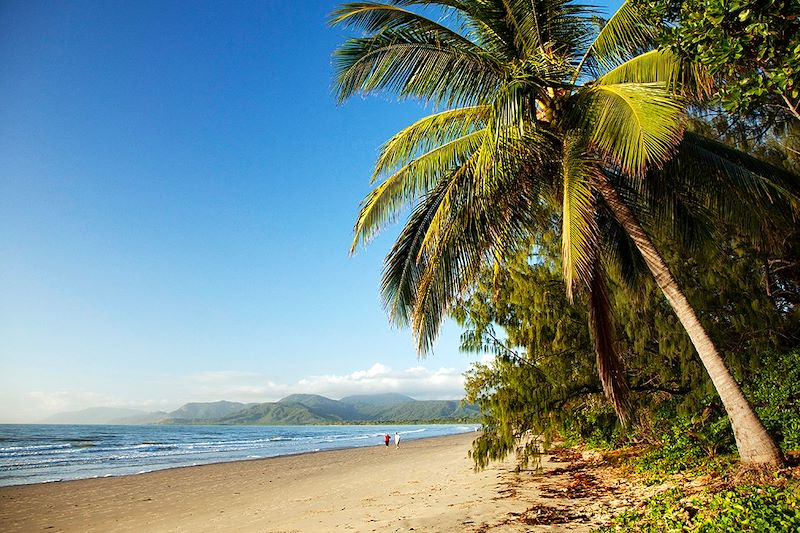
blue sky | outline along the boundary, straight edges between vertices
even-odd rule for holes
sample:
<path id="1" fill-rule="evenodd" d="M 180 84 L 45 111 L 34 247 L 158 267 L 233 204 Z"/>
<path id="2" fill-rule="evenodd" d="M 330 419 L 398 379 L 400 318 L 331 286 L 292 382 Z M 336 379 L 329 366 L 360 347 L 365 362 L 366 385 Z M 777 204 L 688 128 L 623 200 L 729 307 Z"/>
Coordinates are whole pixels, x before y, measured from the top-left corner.
<path id="1" fill-rule="evenodd" d="M 396 391 L 422 398 L 460 398 L 462 373 L 476 357 L 458 353 L 458 327 L 447 324 L 431 357 L 418 362 L 409 332 L 392 329 L 379 302 L 378 289 L 382 260 L 397 230 L 391 230 L 353 257 L 348 257 L 352 226 L 380 145 L 427 110 L 389 97 L 358 98 L 338 107 L 332 95 L 331 53 L 345 35 L 325 23 L 336 1 L 70 1 L 6 0 L 0 4 L 0 418 L 0 422 L 34 421 L 50 413 L 99 405 L 171 409 L 187 401 L 270 401 L 295 392 L 316 392 L 336 398 L 350 393 Z"/>
<path id="2" fill-rule="evenodd" d="M 338 107 L 331 92 L 331 54 L 343 34 L 325 24 L 335 2 L 39 2 L 11 0 L 0 4 L 0 293 L 0 421 L 29 421 L 52 412 L 98 405 L 174 408 L 184 401 L 272 401 L 292 392 L 317 392 L 336 397 L 355 392 L 398 390 L 421 397 L 454 398 L 460 395 L 460 376 L 472 358 L 457 351 L 458 328 L 448 326 L 431 357 L 418 363 L 409 332 L 391 329 L 377 297 L 380 269 L 392 232 L 350 259 L 348 249 L 359 202 L 368 191 L 371 166 L 381 142 L 425 112 L 419 106 L 386 98 L 357 99 Z"/>

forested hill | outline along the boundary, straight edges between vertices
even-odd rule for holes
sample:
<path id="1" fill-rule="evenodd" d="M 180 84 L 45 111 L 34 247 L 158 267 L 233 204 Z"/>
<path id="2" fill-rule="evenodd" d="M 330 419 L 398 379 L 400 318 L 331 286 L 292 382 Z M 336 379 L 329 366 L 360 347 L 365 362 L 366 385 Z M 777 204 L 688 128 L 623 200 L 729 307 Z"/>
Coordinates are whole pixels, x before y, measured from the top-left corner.
<path id="1" fill-rule="evenodd" d="M 352 396 L 336 400 L 317 395 L 295 394 L 273 403 L 252 404 L 225 416 L 214 418 L 196 418 L 188 419 L 171 416 L 160 422 L 168 424 L 197 423 L 233 425 L 240 424 L 315 424 L 338 423 L 444 421 L 458 421 L 477 420 L 479 409 L 473 405 L 462 406 L 459 400 L 435 400 L 419 401 L 407 396 L 396 394 Z"/>
<path id="2" fill-rule="evenodd" d="M 456 422 L 477 421 L 479 413 L 477 406 L 470 404 L 464 405 L 458 400 L 418 400 L 400 394 L 357 395 L 334 400 L 318 395 L 294 394 L 276 402 L 252 403 L 227 402 L 189 403 L 174 411 L 153 413 L 125 411 L 113 416 L 91 418 L 79 416 L 82 412 L 65 413 L 48 418 L 47 423 L 144 424 L 194 425 L 203 424 L 216 425 L 299 425 L 322 424 L 371 423 Z M 110 409 L 108 413 L 118 413 Z"/>

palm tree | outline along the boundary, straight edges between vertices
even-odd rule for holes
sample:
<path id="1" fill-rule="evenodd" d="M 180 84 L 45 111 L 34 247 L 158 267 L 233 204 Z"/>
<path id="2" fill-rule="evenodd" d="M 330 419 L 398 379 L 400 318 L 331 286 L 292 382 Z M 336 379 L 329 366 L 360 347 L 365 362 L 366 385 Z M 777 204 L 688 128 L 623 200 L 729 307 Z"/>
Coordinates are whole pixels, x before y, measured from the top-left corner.
<path id="1" fill-rule="evenodd" d="M 363 201 L 355 227 L 353 251 L 410 207 L 411 214 L 386 259 L 381 291 L 392 321 L 412 328 L 420 353 L 428 351 L 448 310 L 468 291 L 482 265 L 501 260 L 551 222 L 546 213 L 560 209 L 563 273 L 569 297 L 578 290 L 586 293 L 600 376 L 607 394 L 624 421 L 626 391 L 621 363 L 615 349 L 613 320 L 605 289 L 602 248 L 620 240 L 611 235 L 603 214 L 633 242 L 687 331 L 728 412 L 742 462 L 773 467 L 782 463 L 780 452 L 755 415 L 642 224 L 647 177 L 677 169 L 675 159 L 694 170 L 701 161 L 719 183 L 733 184 L 748 195 L 746 202 L 768 201 L 786 192 L 791 182 L 764 178 L 759 162 L 733 157 L 732 151 L 692 135 L 684 135 L 686 103 L 708 93 L 712 88 L 701 70 L 687 65 L 666 51 L 652 50 L 657 31 L 626 1 L 609 20 L 599 21 L 592 9 L 566 0 L 396 0 L 390 3 L 361 2 L 345 4 L 332 15 L 332 23 L 362 29 L 365 36 L 349 39 L 335 52 L 336 82 L 340 102 L 352 96 L 386 91 L 432 104 L 437 111 L 399 132 L 381 148 L 372 180 L 380 182 Z M 439 19 L 409 9 L 414 4 Z"/>

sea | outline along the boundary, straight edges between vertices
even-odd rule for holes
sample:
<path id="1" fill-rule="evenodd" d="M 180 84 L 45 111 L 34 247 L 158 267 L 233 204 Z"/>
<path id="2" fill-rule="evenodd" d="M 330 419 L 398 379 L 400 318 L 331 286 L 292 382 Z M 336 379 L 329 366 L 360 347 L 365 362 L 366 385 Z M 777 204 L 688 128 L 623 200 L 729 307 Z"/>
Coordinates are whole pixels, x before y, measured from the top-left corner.
<path id="1" fill-rule="evenodd" d="M 475 425 L 425 425 L 379 426 L 365 425 L 343 426 L 257 426 L 63 425 L 24 425 L 0 424 L 0 486 L 53 482 L 78 479 L 132 475 L 163 469 L 250 459 L 264 458 L 334 449 L 383 445 L 383 435 L 399 432 L 403 441 L 475 431 Z"/>

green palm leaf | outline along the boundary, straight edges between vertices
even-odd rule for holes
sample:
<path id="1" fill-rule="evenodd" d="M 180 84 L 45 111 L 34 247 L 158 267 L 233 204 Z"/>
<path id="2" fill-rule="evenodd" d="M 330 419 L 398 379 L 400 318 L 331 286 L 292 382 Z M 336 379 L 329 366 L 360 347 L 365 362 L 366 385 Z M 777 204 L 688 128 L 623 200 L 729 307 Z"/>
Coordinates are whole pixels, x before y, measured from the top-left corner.
<path id="1" fill-rule="evenodd" d="M 596 70 L 608 70 L 625 61 L 639 54 L 648 50 L 655 44 L 657 36 L 657 29 L 631 1 L 627 0 L 618 9 L 603 25 L 601 29 L 581 60 L 576 70 L 575 79 L 580 76 L 583 66 L 588 62 Z"/>
<path id="2" fill-rule="evenodd" d="M 353 2 L 344 4 L 331 14 L 330 24 L 358 28 L 365 32 L 378 34 L 386 32 L 406 32 L 412 34 L 429 35 L 445 45 L 458 45 L 480 54 L 480 50 L 475 44 L 459 33 L 430 19 L 401 7 L 399 1 L 393 5 L 373 2 Z M 409 5 L 414 2 L 404 2 Z"/>
<path id="3" fill-rule="evenodd" d="M 662 170 L 647 177 L 645 190 L 636 193 L 649 198 L 653 217 L 652 225 L 659 226 L 669 223 L 675 227 L 676 235 L 684 239 L 699 230 L 710 234 L 719 219 L 754 235 L 760 234 L 768 221 L 796 213 L 800 204 L 800 182 L 796 176 L 749 155 L 693 133 L 687 133 L 673 159 Z"/>
<path id="4" fill-rule="evenodd" d="M 584 146 L 577 138 L 569 137 L 564 142 L 563 179 L 562 239 L 562 268 L 568 297 L 571 301 L 573 297 L 573 287 L 576 281 L 580 281 L 586 286 L 592 275 L 597 241 L 597 227 L 595 217 L 595 209 L 591 179 L 596 170 L 595 164 L 584 150 Z"/>
<path id="5" fill-rule="evenodd" d="M 387 224 L 394 221 L 399 212 L 408 207 L 435 187 L 446 173 L 463 164 L 475 153 L 482 144 L 486 133 L 481 129 L 437 147 L 411 161 L 397 171 L 369 193 L 363 202 L 354 229 L 354 240 L 351 247 L 351 254 L 360 242 L 368 242 Z"/>
<path id="6" fill-rule="evenodd" d="M 596 83 L 604 85 L 611 84 L 638 83 L 659 83 L 664 84 L 667 91 L 680 94 L 697 99 L 701 99 L 710 96 L 713 88 L 714 81 L 705 68 L 684 61 L 668 50 L 654 50 L 636 56 L 597 78 Z"/>
<path id="7" fill-rule="evenodd" d="M 390 174 L 405 166 L 415 158 L 486 127 L 491 109 L 487 106 L 475 106 L 448 110 L 425 117 L 399 132 L 388 141 L 381 149 L 372 178 L 373 183 L 383 174 Z"/>
<path id="8" fill-rule="evenodd" d="M 641 176 L 651 167 L 661 166 L 672 156 L 683 134 L 684 109 L 682 103 L 664 90 L 664 85 L 659 83 L 622 83 L 590 86 L 579 94 L 577 109 L 589 111 L 580 119 L 589 137 L 589 142 L 593 144 L 608 164 L 620 168 L 625 175 Z"/>
<path id="9" fill-rule="evenodd" d="M 424 266 L 419 260 L 419 251 L 430 220 L 437 210 L 440 202 L 443 187 L 441 186 L 425 197 L 423 201 L 414 209 L 386 259 L 381 286 L 382 299 L 387 310 L 391 321 L 402 327 L 408 326 L 412 314 L 416 299 L 419 283 Z"/>
<path id="10" fill-rule="evenodd" d="M 356 3 L 345 5 L 332 15 L 332 24 L 364 26 L 375 34 L 368 38 L 351 38 L 335 51 L 334 60 L 338 97 L 341 102 L 358 93 L 366 94 L 382 90 L 394 91 L 402 98 L 418 98 L 450 106 L 474 103 L 480 100 L 501 82 L 497 63 L 478 46 L 456 32 L 426 18 L 396 6 L 378 3 Z"/>
<path id="11" fill-rule="evenodd" d="M 476 175 L 466 172 L 460 176 L 465 182 L 447 209 L 437 236 L 417 259 L 424 267 L 419 282 L 411 325 L 421 353 L 427 352 L 435 339 L 442 320 L 451 306 L 476 280 L 481 268 L 493 261 L 497 263 L 516 250 L 535 227 L 541 229 L 543 222 L 535 216 L 519 217 L 514 215 L 522 210 L 532 213 L 536 187 L 535 182 L 529 182 L 530 188 L 516 180 L 510 180 L 500 183 L 490 196 L 483 196 L 474 182 Z M 466 180 L 474 181 L 472 185 L 466 185 Z M 521 184 L 525 190 L 520 191 Z"/>

